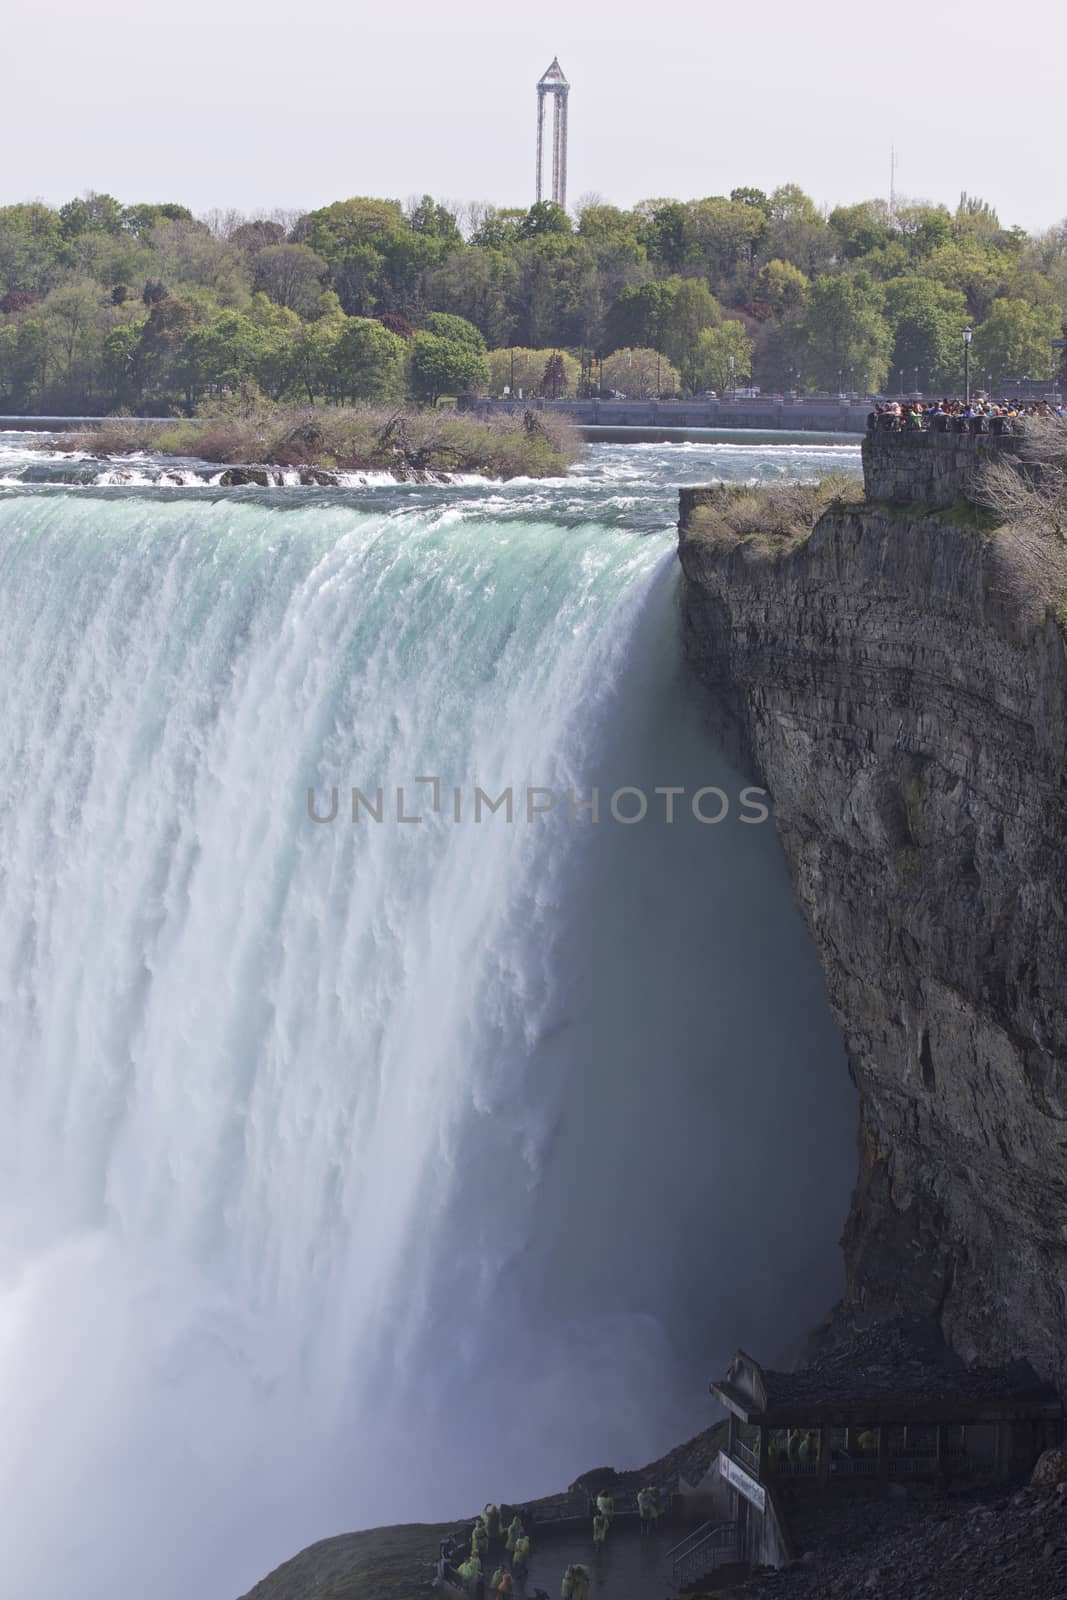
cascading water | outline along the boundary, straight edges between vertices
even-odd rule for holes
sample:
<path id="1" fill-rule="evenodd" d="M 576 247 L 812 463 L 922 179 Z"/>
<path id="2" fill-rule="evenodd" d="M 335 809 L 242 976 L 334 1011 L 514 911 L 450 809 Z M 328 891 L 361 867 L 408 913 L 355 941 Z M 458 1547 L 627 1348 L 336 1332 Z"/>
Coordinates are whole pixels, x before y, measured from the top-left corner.
<path id="1" fill-rule="evenodd" d="M 0 1492 L 7 1510 L 0 1588 L 46 1600 L 234 1595 L 310 1540 L 352 1527 L 456 1515 L 486 1501 L 548 1491 L 602 1461 L 637 1465 L 707 1423 L 706 1380 L 739 1341 L 773 1353 L 824 1310 L 838 1287 L 834 1245 L 851 1175 L 852 1106 L 814 955 L 793 908 L 773 826 L 741 822 L 741 779 L 709 745 L 679 658 L 676 575 L 669 535 L 632 531 L 633 483 L 609 507 L 594 474 L 581 486 L 327 494 L 20 490 L 0 499 L 0 1017 L 5 1059 L 0 1094 Z M 732 799 L 724 822 L 703 825 L 683 798 L 669 826 L 656 787 L 712 785 Z M 565 806 L 526 821 L 528 789 L 585 800 L 601 791 L 601 821 Z M 608 798 L 625 785 L 653 799 L 644 822 L 614 821 Z M 383 791 L 383 821 L 349 808 L 351 786 Z M 475 786 L 516 806 L 473 820 Z"/>

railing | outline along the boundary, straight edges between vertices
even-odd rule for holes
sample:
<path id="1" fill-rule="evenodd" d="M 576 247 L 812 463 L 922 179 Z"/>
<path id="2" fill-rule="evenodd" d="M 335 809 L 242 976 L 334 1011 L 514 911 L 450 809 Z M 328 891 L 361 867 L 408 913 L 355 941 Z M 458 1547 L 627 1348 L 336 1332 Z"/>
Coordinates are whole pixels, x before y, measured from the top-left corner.
<path id="1" fill-rule="evenodd" d="M 681 1559 L 700 1543 L 720 1525 L 710 1519 L 699 1526 L 666 1553 L 665 1559 L 674 1563 Z"/>
<path id="2" fill-rule="evenodd" d="M 736 1460 L 758 1479 L 760 1468 L 760 1459 L 758 1454 L 740 1440 L 734 1440 L 733 1453 Z"/>
<path id="3" fill-rule="evenodd" d="M 882 414 L 875 416 L 873 425 L 868 428 L 869 433 L 901 435 L 912 435 L 926 433 L 964 435 L 985 434 L 1002 437 L 1013 436 L 1023 431 L 1017 425 L 1023 418 L 1010 416 L 980 415 L 967 417 L 950 414 L 937 414 L 919 419 L 906 415 Z"/>
<path id="4" fill-rule="evenodd" d="M 700 1578 L 722 1566 L 732 1564 L 738 1560 L 736 1523 L 727 1523 L 710 1527 L 707 1533 L 673 1562 L 673 1574 L 675 1585 L 680 1585 L 690 1580 Z"/>
<path id="5" fill-rule="evenodd" d="M 956 1472 L 968 1469 L 972 1463 L 963 1451 L 945 1452 L 939 1460 L 934 1452 L 913 1451 L 906 1454 L 893 1453 L 886 1456 L 885 1469 L 889 1477 L 934 1476 L 940 1466 L 949 1467 Z M 874 1478 L 879 1475 L 879 1461 L 876 1455 L 852 1456 L 837 1452 L 830 1460 L 830 1474 L 835 1477 Z M 791 1479 L 817 1476 L 818 1471 L 818 1458 L 794 1461 L 779 1457 L 771 1457 L 768 1477 L 775 1479 Z"/>

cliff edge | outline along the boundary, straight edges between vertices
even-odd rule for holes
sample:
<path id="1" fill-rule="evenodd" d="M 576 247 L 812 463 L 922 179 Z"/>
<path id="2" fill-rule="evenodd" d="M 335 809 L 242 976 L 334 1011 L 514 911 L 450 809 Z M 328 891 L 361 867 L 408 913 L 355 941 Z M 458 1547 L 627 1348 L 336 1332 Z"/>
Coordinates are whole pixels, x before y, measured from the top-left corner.
<path id="1" fill-rule="evenodd" d="M 1067 654 L 1062 620 L 1067 586 L 1067 542 L 1047 525 L 1000 525 L 966 501 L 985 442 L 931 441 L 866 441 L 867 500 L 829 506 L 808 535 L 733 533 L 719 511 L 724 490 L 683 490 L 680 540 L 687 654 L 771 795 L 796 891 L 817 943 L 861 1100 L 858 1176 L 844 1238 L 848 1287 L 837 1321 L 933 1314 L 960 1355 L 993 1363 L 1023 1357 L 1067 1387 L 1067 872 L 1063 852 L 1067 806 Z M 923 496 L 936 479 L 938 511 Z"/>

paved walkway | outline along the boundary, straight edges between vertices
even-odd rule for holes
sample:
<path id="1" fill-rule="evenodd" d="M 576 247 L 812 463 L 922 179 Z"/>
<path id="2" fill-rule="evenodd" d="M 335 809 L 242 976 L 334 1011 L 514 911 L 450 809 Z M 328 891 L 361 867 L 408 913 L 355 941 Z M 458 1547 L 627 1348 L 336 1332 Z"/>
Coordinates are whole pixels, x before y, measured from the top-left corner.
<path id="1" fill-rule="evenodd" d="M 608 1600 L 672 1600 L 677 1593 L 672 1581 L 670 1564 L 665 1560 L 666 1552 L 685 1535 L 685 1528 L 671 1527 L 642 1540 L 637 1523 L 617 1521 L 612 1529 L 602 1556 L 594 1560 L 591 1526 L 582 1525 L 573 1531 L 544 1530 L 539 1539 L 536 1532 L 526 1584 L 515 1586 L 516 1600 L 528 1600 L 539 1587 L 553 1600 L 560 1600 L 560 1585 L 567 1565 L 581 1561 L 589 1568 L 593 1576 L 591 1595 Z M 487 1565 L 487 1577 L 496 1563 L 491 1558 Z"/>

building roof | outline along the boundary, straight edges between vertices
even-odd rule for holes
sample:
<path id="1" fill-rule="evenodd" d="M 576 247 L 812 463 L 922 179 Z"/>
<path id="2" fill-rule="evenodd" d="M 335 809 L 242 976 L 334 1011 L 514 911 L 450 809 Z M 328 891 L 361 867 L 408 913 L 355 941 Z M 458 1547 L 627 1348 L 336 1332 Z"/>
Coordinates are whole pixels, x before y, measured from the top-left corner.
<path id="1" fill-rule="evenodd" d="M 744 1419 L 789 1427 L 818 1419 L 823 1421 L 990 1420 L 1009 1417 L 1059 1415 L 1063 1409 L 1056 1392 L 1023 1361 L 999 1368 L 970 1366 L 948 1348 L 934 1324 L 895 1322 L 861 1332 L 809 1365 L 789 1373 L 766 1369 L 739 1350 L 725 1378 L 710 1388 L 725 1404 Z"/>
<path id="2" fill-rule="evenodd" d="M 569 84 L 564 74 L 556 56 L 540 80 L 537 87 L 556 87 L 569 88 Z"/>

